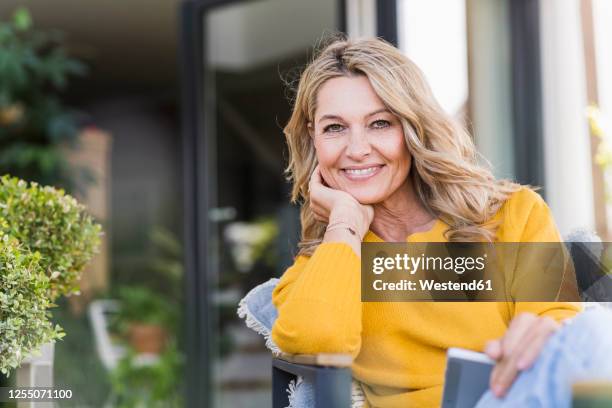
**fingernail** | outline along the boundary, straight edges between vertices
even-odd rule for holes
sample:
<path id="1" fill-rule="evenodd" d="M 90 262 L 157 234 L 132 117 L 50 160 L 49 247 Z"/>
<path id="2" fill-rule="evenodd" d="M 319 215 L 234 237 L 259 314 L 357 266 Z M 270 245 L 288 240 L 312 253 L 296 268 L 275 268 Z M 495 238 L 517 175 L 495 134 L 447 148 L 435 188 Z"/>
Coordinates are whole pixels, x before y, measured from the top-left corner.
<path id="1" fill-rule="evenodd" d="M 503 388 L 501 385 L 494 385 L 492 389 L 492 390 L 496 397 L 501 397 L 503 394 L 504 389 Z"/>
<path id="2" fill-rule="evenodd" d="M 517 368 L 520 370 L 524 370 L 527 366 L 528 365 L 526 360 L 521 360 L 517 362 Z"/>

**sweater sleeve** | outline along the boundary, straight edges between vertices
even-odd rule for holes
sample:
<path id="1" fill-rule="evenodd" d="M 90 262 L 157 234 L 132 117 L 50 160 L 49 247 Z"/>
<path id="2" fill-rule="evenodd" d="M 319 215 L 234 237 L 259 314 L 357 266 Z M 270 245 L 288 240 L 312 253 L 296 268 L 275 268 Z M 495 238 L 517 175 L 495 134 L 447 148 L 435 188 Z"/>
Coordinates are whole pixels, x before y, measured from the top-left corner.
<path id="1" fill-rule="evenodd" d="M 519 196 L 510 207 L 510 217 L 515 227 L 521 230 L 519 242 L 524 243 L 558 243 L 564 247 L 553 251 L 554 259 L 547 259 L 545 250 L 533 246 L 533 252 L 538 252 L 536 258 L 540 265 L 536 269 L 535 264 L 525 269 L 532 272 L 536 270 L 541 274 L 545 274 L 553 269 L 553 275 L 559 275 L 559 271 L 563 271 L 561 283 L 557 282 L 559 299 L 577 299 L 577 288 L 574 270 L 568 253 L 565 248 L 549 207 L 539 195 L 531 190 L 525 189 L 518 193 Z M 521 313 L 532 313 L 542 316 L 548 316 L 560 322 L 575 315 L 583 309 L 579 302 L 556 301 L 558 302 L 516 302 L 513 315 L 517 315 Z M 518 276 L 519 284 L 525 286 L 545 282 L 536 277 L 535 280 L 528 276 Z"/>
<path id="2" fill-rule="evenodd" d="M 295 263 L 285 272 L 273 293 L 273 302 L 278 310 L 278 317 L 272 328 L 272 338 L 282 351 L 293 354 L 347 353 L 356 358 L 361 345 L 361 316 L 360 259 L 348 245 L 343 243 L 322 243 L 315 251 L 311 257 L 300 256 L 296 258 Z"/>

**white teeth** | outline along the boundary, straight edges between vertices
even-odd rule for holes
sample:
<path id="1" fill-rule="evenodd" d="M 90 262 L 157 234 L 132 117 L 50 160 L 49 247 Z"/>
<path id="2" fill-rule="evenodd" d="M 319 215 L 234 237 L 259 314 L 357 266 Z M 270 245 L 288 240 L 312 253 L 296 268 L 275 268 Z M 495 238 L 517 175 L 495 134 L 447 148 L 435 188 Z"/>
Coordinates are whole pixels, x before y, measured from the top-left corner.
<path id="1" fill-rule="evenodd" d="M 369 167 L 371 168 L 359 169 L 345 169 L 345 170 L 348 174 L 361 175 L 365 175 L 370 174 L 374 172 L 379 168 L 377 167 Z"/>

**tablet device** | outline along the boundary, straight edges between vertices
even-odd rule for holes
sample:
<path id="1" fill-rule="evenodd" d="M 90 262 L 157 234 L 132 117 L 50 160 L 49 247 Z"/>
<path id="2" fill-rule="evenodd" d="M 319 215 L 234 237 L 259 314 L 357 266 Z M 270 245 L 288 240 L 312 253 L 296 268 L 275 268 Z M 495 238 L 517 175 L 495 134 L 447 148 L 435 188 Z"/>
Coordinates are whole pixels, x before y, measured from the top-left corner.
<path id="1" fill-rule="evenodd" d="M 442 404 L 442 408 L 473 408 L 484 393 L 488 390 L 490 375 L 495 363 L 494 361 L 484 354 L 465 349 L 455 348 L 449 348 L 447 354 L 447 361 Z"/>

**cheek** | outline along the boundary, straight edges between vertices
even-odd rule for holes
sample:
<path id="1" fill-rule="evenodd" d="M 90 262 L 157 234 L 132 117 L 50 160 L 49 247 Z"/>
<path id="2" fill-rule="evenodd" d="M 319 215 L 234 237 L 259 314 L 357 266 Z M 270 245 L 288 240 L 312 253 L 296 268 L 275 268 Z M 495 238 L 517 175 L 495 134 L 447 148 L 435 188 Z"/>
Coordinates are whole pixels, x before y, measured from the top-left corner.
<path id="1" fill-rule="evenodd" d="M 408 151 L 404 149 L 404 154 L 398 155 L 394 158 L 393 165 L 391 166 L 392 172 L 389 182 L 391 188 L 396 188 L 406 181 L 409 175 L 411 166 L 412 158 Z"/>
<path id="2" fill-rule="evenodd" d="M 330 146 L 323 143 L 316 146 L 316 152 L 317 160 L 321 167 L 333 165 L 337 158 L 337 153 L 334 152 L 334 149 L 331 149 Z"/>
<path id="3" fill-rule="evenodd" d="M 399 159 L 400 167 L 402 169 L 407 173 L 411 167 L 412 157 L 408 151 L 407 148 L 404 147 L 403 153 Z"/>
<path id="4" fill-rule="evenodd" d="M 326 171 L 329 174 L 330 169 L 335 166 L 340 158 L 342 149 L 337 146 L 337 143 L 332 143 L 329 141 L 324 141 L 322 142 L 315 143 L 315 148 L 317 160 L 320 166 L 322 172 L 325 176 Z"/>
<path id="5" fill-rule="evenodd" d="M 318 142 L 314 142 L 315 151 L 315 155 L 319 166 L 319 170 L 323 179 L 323 184 L 336 189 L 336 184 L 333 179 L 330 170 L 334 163 L 334 152 L 327 146 L 323 143 Z"/>
<path id="6" fill-rule="evenodd" d="M 404 154 L 399 158 L 398 179 L 399 177 L 398 183 L 403 183 L 409 175 L 412 161 L 412 157 L 405 147 Z"/>
<path id="7" fill-rule="evenodd" d="M 400 171 L 404 173 L 408 171 L 411 165 L 412 158 L 402 134 L 398 134 L 393 137 L 388 138 L 384 144 L 380 145 L 379 149 L 384 156 L 389 160 L 391 165 L 395 168 L 395 171 Z"/>

